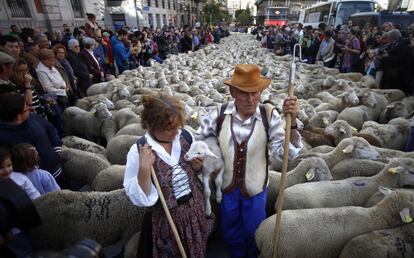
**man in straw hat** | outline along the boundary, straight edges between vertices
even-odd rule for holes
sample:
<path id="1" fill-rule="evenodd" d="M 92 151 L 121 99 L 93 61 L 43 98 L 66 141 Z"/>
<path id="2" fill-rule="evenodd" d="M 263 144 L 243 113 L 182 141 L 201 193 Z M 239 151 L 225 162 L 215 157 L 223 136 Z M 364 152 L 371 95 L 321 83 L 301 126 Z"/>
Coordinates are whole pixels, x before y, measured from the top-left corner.
<path id="1" fill-rule="evenodd" d="M 267 217 L 265 212 L 268 176 L 269 154 L 274 158 L 282 158 L 283 152 L 284 134 L 284 122 L 273 106 L 269 104 L 263 105 L 259 103 L 261 92 L 269 86 L 272 80 L 260 76 L 260 71 L 258 65 L 248 64 L 238 64 L 231 79 L 225 80 L 225 84 L 229 86 L 233 100 L 206 115 L 198 132 L 203 137 L 214 135 L 218 138 L 223 154 L 225 165 L 222 190 L 223 196 L 221 203 L 221 227 L 224 239 L 227 243 L 232 257 L 257 257 L 259 253 L 255 243 L 255 232 L 260 223 Z M 289 158 L 295 158 L 298 154 L 302 147 L 296 121 L 296 96 L 284 99 L 283 114 L 291 113 L 292 119 L 291 134 L 289 150 Z"/>

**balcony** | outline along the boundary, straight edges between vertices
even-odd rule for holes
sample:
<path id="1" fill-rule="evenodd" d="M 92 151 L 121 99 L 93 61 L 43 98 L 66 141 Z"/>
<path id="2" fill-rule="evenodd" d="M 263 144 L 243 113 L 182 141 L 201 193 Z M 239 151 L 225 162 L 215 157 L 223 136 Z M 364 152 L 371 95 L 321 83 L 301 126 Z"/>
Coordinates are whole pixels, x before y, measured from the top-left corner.
<path id="1" fill-rule="evenodd" d="M 122 3 L 126 0 L 107 0 L 107 6 L 110 7 L 118 7 L 122 5 Z"/>

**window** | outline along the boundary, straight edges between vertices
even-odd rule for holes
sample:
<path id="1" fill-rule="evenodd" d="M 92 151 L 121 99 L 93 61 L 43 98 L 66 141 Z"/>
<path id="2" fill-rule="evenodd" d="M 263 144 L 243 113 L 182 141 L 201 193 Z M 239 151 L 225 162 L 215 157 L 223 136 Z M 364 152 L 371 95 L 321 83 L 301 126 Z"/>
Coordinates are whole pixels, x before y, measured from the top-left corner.
<path id="1" fill-rule="evenodd" d="M 26 0 L 7 0 L 7 4 L 10 10 L 12 18 L 13 17 L 31 17 L 30 12 L 30 11 L 27 5 Z"/>
<path id="2" fill-rule="evenodd" d="M 161 24 L 160 15 L 158 14 L 156 14 L 156 24 L 157 28 L 161 28 Z"/>
<path id="3" fill-rule="evenodd" d="M 173 10 L 176 10 L 176 1 L 173 1 Z"/>
<path id="4" fill-rule="evenodd" d="M 155 0 L 155 7 L 159 7 L 158 0 Z"/>
<path id="5" fill-rule="evenodd" d="M 167 19 L 166 15 L 163 15 L 163 26 L 169 25 L 167 23 Z"/>
<path id="6" fill-rule="evenodd" d="M 151 6 L 151 0 L 148 0 L 147 2 L 147 6 Z"/>
<path id="7" fill-rule="evenodd" d="M 74 18 L 81 18 L 83 17 L 83 13 L 81 0 L 71 0 L 72 7 L 74 16 Z"/>
<path id="8" fill-rule="evenodd" d="M 164 0 L 160 0 L 162 1 L 162 8 L 165 9 L 165 1 Z"/>
<path id="9" fill-rule="evenodd" d="M 171 9 L 171 5 L 169 0 L 167 0 L 168 4 L 168 9 Z"/>
<path id="10" fill-rule="evenodd" d="M 148 14 L 148 21 L 151 28 L 154 28 L 153 14 Z"/>

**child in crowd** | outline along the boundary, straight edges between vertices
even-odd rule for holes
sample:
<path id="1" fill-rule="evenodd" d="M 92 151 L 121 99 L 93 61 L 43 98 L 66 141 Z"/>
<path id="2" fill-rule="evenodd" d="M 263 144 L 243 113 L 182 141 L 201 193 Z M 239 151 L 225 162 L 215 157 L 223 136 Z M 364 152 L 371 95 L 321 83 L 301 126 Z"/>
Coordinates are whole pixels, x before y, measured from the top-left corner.
<path id="1" fill-rule="evenodd" d="M 39 169 L 38 164 L 38 154 L 36 148 L 32 145 L 28 143 L 21 143 L 13 146 L 11 152 L 13 167 L 16 172 L 22 173 L 28 177 L 32 183 L 40 193 L 41 195 L 45 194 L 49 192 L 61 190 L 54 178 L 49 172 L 45 170 Z"/>
<path id="2" fill-rule="evenodd" d="M 11 179 L 24 190 L 27 194 L 32 200 L 35 199 L 40 196 L 40 192 L 36 189 L 28 178 L 20 173 L 13 172 L 13 167 L 11 157 L 9 150 L 4 148 L 0 148 L 0 178 L 9 178 Z"/>
<path id="3" fill-rule="evenodd" d="M 8 178 L 12 179 L 15 183 L 23 189 L 32 200 L 40 196 L 39 191 L 35 188 L 31 182 L 24 174 L 13 172 L 12 173 L 13 169 L 10 151 L 4 148 L 0 148 L 0 178 L 4 179 Z M 11 228 L 12 237 L 5 244 L 9 251 L 17 258 L 30 256 L 32 252 L 32 245 L 30 240 L 29 233 L 21 230 L 17 228 Z"/>

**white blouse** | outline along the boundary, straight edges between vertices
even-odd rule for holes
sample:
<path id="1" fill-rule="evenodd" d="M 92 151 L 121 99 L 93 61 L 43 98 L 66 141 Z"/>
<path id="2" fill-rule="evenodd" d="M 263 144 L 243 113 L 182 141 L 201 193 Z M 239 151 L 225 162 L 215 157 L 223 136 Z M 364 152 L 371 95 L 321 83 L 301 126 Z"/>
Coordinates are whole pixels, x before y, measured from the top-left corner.
<path id="1" fill-rule="evenodd" d="M 126 192 L 133 204 L 140 207 L 146 207 L 154 205 L 158 199 L 158 194 L 154 184 L 152 182 L 150 192 L 148 196 L 144 193 L 138 183 L 139 163 L 139 154 L 137 144 L 133 144 L 128 153 L 123 184 Z M 183 170 L 179 164 L 181 151 L 180 138 L 181 133 L 177 134 L 176 138 L 173 140 L 172 145 L 171 155 L 167 153 L 165 149 L 153 139 L 149 133 L 145 133 L 145 137 L 147 142 L 154 152 L 166 163 L 170 166 L 175 168 L 172 173 L 173 173 L 172 178 L 173 190 L 176 199 L 186 195 L 191 192 L 190 186 L 188 181 L 188 177 L 186 173 L 179 173 Z"/>

